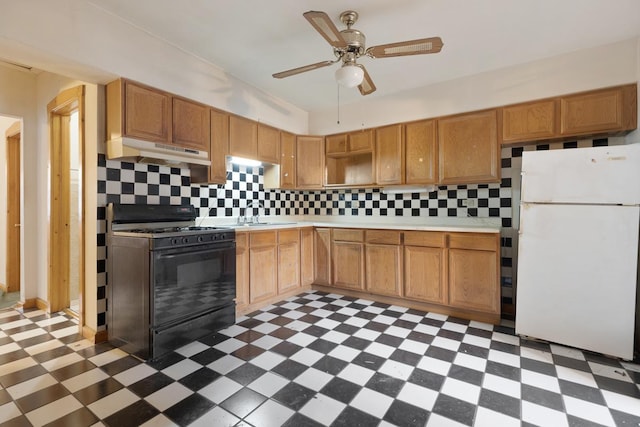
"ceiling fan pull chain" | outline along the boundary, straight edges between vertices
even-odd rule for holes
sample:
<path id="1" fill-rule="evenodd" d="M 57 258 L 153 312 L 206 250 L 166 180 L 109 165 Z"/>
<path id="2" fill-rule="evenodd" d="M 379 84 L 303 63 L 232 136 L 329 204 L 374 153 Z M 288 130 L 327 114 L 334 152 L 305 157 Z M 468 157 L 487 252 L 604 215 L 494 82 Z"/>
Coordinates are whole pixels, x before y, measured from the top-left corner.
<path id="1" fill-rule="evenodd" d="M 339 126 L 340 122 L 340 86 L 338 83 L 337 86 L 337 123 Z"/>

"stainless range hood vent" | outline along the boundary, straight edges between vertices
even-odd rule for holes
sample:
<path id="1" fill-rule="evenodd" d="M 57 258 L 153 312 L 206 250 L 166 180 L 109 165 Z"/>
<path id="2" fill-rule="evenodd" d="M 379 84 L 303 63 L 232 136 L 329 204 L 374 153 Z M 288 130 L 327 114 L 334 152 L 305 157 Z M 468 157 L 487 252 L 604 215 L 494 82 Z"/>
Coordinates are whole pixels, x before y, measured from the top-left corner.
<path id="1" fill-rule="evenodd" d="M 210 166 L 210 163 L 208 152 L 164 144 L 123 137 L 119 137 L 110 140 L 106 142 L 108 159 L 113 159 L 134 158 L 135 162 L 147 163 L 177 167 L 183 165 L 193 165 Z"/>

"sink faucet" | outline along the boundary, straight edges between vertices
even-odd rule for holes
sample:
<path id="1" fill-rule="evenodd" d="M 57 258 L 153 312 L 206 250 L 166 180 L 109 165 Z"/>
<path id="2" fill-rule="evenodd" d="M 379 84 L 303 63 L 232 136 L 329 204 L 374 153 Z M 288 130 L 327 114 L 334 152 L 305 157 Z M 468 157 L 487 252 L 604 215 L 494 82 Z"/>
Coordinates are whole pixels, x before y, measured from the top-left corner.
<path id="1" fill-rule="evenodd" d="M 240 215 L 237 222 L 241 225 L 249 223 L 259 223 L 260 208 L 264 209 L 264 205 L 258 201 L 250 201 L 244 209 L 245 210 L 241 209 Z M 251 214 L 253 214 L 253 211 L 256 207 L 258 211 L 257 215 L 253 215 L 248 218 L 246 216 L 246 211 L 251 207 Z"/>

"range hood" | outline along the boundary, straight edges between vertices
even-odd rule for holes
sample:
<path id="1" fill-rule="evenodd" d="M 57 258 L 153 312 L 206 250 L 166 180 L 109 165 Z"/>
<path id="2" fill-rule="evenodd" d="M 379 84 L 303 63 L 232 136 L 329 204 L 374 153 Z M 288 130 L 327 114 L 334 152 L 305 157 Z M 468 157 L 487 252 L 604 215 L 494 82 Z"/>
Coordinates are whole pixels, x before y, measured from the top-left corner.
<path id="1" fill-rule="evenodd" d="M 124 137 L 120 137 L 106 141 L 107 159 L 135 158 L 137 162 L 171 166 L 177 167 L 183 165 L 187 166 L 191 164 L 195 165 L 210 166 L 210 163 L 208 152 L 159 143 Z"/>

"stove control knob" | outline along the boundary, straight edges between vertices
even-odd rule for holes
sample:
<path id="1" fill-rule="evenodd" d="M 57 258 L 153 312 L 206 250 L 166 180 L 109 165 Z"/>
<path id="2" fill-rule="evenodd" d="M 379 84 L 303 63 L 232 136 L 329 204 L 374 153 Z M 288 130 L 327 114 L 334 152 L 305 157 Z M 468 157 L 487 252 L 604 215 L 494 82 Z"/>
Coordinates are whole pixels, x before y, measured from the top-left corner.
<path id="1" fill-rule="evenodd" d="M 177 245 L 179 243 L 179 239 L 172 239 L 171 242 L 172 245 Z"/>
<path id="2" fill-rule="evenodd" d="M 185 236 L 182 240 L 182 243 L 186 244 L 189 243 L 189 239 L 186 237 Z"/>
<path id="3" fill-rule="evenodd" d="M 214 234 L 212 237 L 212 240 L 218 240 L 218 236 L 219 238 L 218 234 Z"/>
<path id="4" fill-rule="evenodd" d="M 198 242 L 203 242 L 204 240 L 203 236 L 198 236 L 197 238 Z"/>

